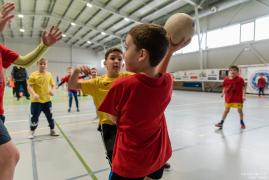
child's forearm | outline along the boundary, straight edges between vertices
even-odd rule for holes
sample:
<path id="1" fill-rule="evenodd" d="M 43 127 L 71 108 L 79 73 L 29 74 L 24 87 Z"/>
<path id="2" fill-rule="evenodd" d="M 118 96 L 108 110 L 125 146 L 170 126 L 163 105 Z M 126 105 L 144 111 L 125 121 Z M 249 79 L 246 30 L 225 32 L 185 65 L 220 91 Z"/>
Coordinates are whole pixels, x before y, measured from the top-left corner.
<path id="1" fill-rule="evenodd" d="M 36 95 L 35 91 L 33 89 L 29 84 L 27 87 L 28 91 L 32 97 L 33 96 Z"/>
<path id="2" fill-rule="evenodd" d="M 172 57 L 173 53 L 173 51 L 168 50 L 167 52 L 160 63 L 157 68 L 157 72 L 160 73 L 165 73 L 167 70 L 168 65 L 171 57 Z"/>
<path id="3" fill-rule="evenodd" d="M 40 43 L 33 51 L 29 53 L 24 56 L 19 55 L 19 56 L 14 62 L 14 64 L 21 66 L 28 67 L 33 64 L 33 63 L 41 58 L 47 50 L 48 48 L 49 47 L 44 44 L 45 43 Z"/>
<path id="4" fill-rule="evenodd" d="M 80 69 L 78 68 L 76 68 L 70 77 L 68 84 L 68 87 L 71 89 L 79 89 L 81 88 L 81 84 L 79 82 L 79 78 L 78 80 L 80 73 Z"/>

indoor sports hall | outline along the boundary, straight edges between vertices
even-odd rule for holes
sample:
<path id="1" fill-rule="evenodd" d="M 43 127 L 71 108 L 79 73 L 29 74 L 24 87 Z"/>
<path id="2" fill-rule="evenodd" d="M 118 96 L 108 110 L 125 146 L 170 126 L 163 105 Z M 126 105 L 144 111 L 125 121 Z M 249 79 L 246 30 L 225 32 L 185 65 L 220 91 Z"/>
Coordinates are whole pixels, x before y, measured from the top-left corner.
<path id="1" fill-rule="evenodd" d="M 269 97 L 269 0 L 8 0 L 0 0 L 0 93 L 3 103 L 0 108 L 0 180 L 111 180 L 132 179 L 195 180 L 269 180 L 269 142 Z M 170 17 L 178 13 L 184 13 L 192 17 L 192 30 L 187 32 L 183 20 L 174 26 L 181 27 L 174 36 L 182 36 L 185 41 L 172 42 L 173 36 L 168 42 L 172 43 L 167 48 L 175 47 L 165 73 L 160 71 L 156 65 L 157 76 L 152 77 L 142 68 L 135 71 L 130 70 L 130 59 L 139 59 L 136 66 L 146 67 L 141 61 L 150 61 L 150 52 L 162 51 L 148 48 L 158 44 L 155 39 L 144 48 L 132 49 L 130 39 L 135 37 L 129 30 L 144 24 L 158 24 L 160 29 L 170 32 L 166 25 Z M 167 74 L 171 82 L 170 94 L 160 93 L 156 87 L 151 88 L 152 94 L 145 96 L 142 91 L 131 90 L 127 88 L 119 92 L 118 86 L 131 84 L 132 77 L 138 78 L 143 76 L 148 85 L 164 77 L 161 73 Z M 109 152 L 105 134 L 105 125 L 113 126 L 116 130 L 112 144 L 112 163 L 109 157 Z M 118 64 L 109 64 L 111 48 L 118 48 L 117 52 Z M 146 149 L 156 142 L 160 142 L 157 147 L 144 153 L 141 149 Z M 34 59 L 28 65 L 17 63 L 30 57 Z M 13 157 L 15 151 L 16 161 L 13 165 L 14 172 L 8 163 Z M 159 170 L 163 173 L 158 179 L 151 175 Z M 48 81 L 40 78 L 42 73 L 48 73 Z M 134 105 L 130 99 L 138 96 L 138 104 Z M 153 133 L 155 127 L 160 127 L 162 133 Z M 128 70 L 136 73 L 120 77 Z M 103 112 L 111 112 L 112 116 L 103 116 Z M 160 117 L 156 118 L 154 112 L 162 112 Z M 164 83 L 157 87 L 163 89 L 168 83 Z M 43 104 L 41 109 L 37 110 L 37 104 Z M 138 109 L 130 112 L 127 107 Z M 11 140 L 6 141 L 7 131 Z M 131 172 L 123 171 L 132 167 Z M 187 36 L 193 37 L 189 43 Z M 143 90 L 147 93 L 148 89 L 142 86 Z M 141 41 L 147 41 L 147 35 Z M 139 150 L 141 156 L 135 156 Z M 159 99 L 166 97 L 165 102 Z M 14 146 L 6 146 L 10 142 Z M 48 107 L 43 105 L 49 102 Z M 142 109 L 147 104 L 152 104 Z M 141 172 L 146 172 L 142 177 Z"/>

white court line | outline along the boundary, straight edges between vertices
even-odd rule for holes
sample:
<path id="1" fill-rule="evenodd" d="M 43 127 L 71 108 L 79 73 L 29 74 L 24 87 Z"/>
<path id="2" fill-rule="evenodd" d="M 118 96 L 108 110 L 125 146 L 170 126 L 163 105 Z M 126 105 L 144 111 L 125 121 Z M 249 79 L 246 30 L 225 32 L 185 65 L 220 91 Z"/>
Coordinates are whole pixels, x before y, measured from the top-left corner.
<path id="1" fill-rule="evenodd" d="M 222 101 L 212 101 L 213 102 L 209 102 L 195 103 L 183 104 L 175 105 L 171 105 L 168 107 L 173 107 L 188 106 L 196 105 L 211 104 L 222 103 L 223 102 L 224 105 L 224 102 Z"/>
<path id="2" fill-rule="evenodd" d="M 96 120 L 92 121 L 85 120 L 83 121 L 72 123 L 65 123 L 59 124 L 63 127 L 70 127 L 78 125 L 83 125 L 96 123 L 99 121 L 94 121 Z M 10 132 L 11 135 L 23 134 L 24 133 L 29 133 L 29 129 L 25 130 L 23 130 Z M 50 128 L 46 126 L 44 127 L 38 127 L 38 131 L 46 130 Z M 87 122 L 84 122 L 85 121 Z"/>
<path id="3" fill-rule="evenodd" d="M 62 118 L 75 117 L 81 117 L 91 115 L 97 114 L 94 112 L 92 113 L 79 114 L 67 115 L 63 115 L 53 116 L 54 119 Z M 22 120 L 7 121 L 6 120 L 5 124 L 13 123 L 28 122 L 29 122 L 29 119 L 25 120 L 25 119 Z M 39 118 L 42 119 L 47 119 L 45 118 Z"/>

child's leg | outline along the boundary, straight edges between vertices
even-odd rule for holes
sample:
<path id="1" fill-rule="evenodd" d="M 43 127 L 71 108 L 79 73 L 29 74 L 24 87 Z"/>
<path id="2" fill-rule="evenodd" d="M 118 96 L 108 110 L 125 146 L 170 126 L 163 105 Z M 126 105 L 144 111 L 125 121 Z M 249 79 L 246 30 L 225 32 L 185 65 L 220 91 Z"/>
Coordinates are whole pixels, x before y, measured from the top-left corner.
<path id="1" fill-rule="evenodd" d="M 78 96 L 78 92 L 77 91 L 73 91 L 73 95 L 75 100 L 77 110 L 79 110 L 79 105 Z"/>
<path id="2" fill-rule="evenodd" d="M 101 124 L 101 133 L 103 141 L 103 142 L 105 146 L 107 157 L 107 159 L 109 160 L 110 166 L 112 162 L 112 157 L 113 151 L 115 140 L 117 128 L 116 125 L 103 124 L 102 126 Z"/>
<path id="3" fill-rule="evenodd" d="M 215 126 L 221 128 L 222 129 L 225 118 L 226 119 L 228 112 L 229 114 L 230 108 L 231 107 L 225 106 L 225 109 L 223 113 L 221 121 L 219 123 L 215 124 Z"/>
<path id="4" fill-rule="evenodd" d="M 37 128 L 40 114 L 42 110 L 42 104 L 38 102 L 32 102 L 31 105 L 31 113 L 32 117 L 31 118 L 31 122 L 30 127 L 31 131 L 33 131 Z"/>
<path id="5" fill-rule="evenodd" d="M 72 103 L 73 95 L 72 91 L 68 91 L 69 101 L 69 108 L 68 110 L 69 112 L 72 106 Z"/>
<path id="6" fill-rule="evenodd" d="M 225 109 L 222 116 L 222 120 L 223 122 L 226 118 L 230 110 L 230 107 L 225 107 Z"/>
<path id="7" fill-rule="evenodd" d="M 16 165 L 19 160 L 19 151 L 11 140 L 9 140 L 9 141 L 2 144 L 2 142 L 0 142 L 0 179 L 7 180 L 12 180 L 13 178 L 14 173 Z"/>
<path id="8" fill-rule="evenodd" d="M 261 90 L 263 89 L 259 88 L 258 96 L 262 95 L 261 94 Z"/>
<path id="9" fill-rule="evenodd" d="M 243 129 L 247 128 L 245 126 L 245 124 L 243 120 L 244 116 L 243 118 L 243 112 L 242 108 L 238 108 L 238 112 L 240 117 L 240 121 L 241 127 Z"/>
<path id="10" fill-rule="evenodd" d="M 54 129 L 55 125 L 54 120 L 52 117 L 52 114 L 51 109 L 52 105 L 51 101 L 47 102 L 42 104 L 43 108 L 42 106 L 42 111 L 43 111 L 46 117 L 49 124 L 50 129 Z"/>

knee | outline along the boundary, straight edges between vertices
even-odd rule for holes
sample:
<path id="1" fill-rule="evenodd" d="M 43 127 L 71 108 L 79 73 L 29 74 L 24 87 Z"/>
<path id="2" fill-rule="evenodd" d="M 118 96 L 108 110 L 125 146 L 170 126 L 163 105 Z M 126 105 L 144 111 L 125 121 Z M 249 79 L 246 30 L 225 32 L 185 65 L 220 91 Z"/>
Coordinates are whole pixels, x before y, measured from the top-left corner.
<path id="1" fill-rule="evenodd" d="M 20 155 L 18 149 L 14 146 L 15 147 L 11 147 L 9 148 L 8 146 L 7 152 L 0 155 L 2 156 L 1 159 L 2 159 L 1 162 L 2 162 L 4 166 L 15 167 L 18 162 L 20 158 Z"/>

